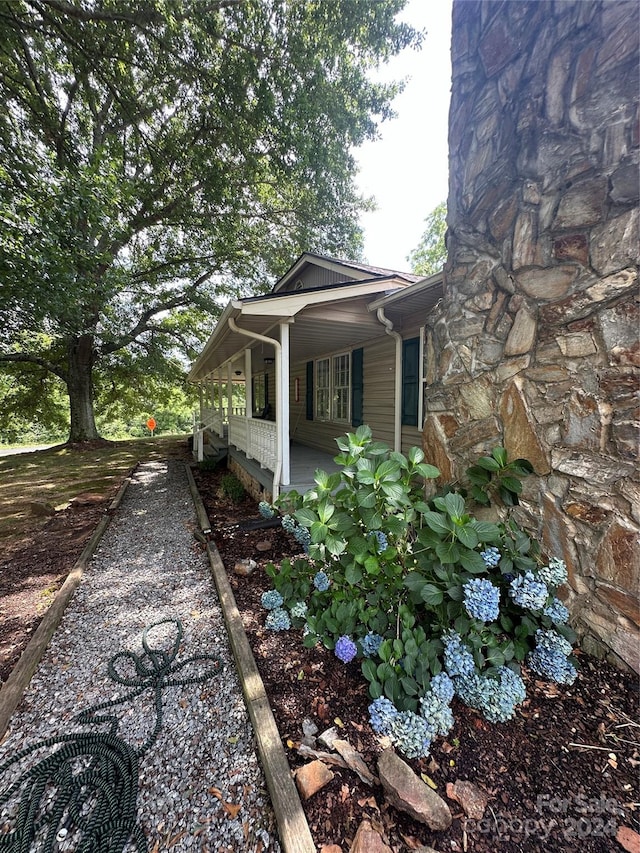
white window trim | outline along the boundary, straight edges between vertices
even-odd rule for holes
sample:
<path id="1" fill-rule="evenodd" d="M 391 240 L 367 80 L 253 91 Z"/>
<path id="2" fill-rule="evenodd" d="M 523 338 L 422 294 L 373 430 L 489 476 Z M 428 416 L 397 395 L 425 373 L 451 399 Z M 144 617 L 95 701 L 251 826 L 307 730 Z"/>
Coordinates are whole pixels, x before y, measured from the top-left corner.
<path id="1" fill-rule="evenodd" d="M 322 423 L 351 424 L 352 386 L 352 350 L 333 353 L 314 360 L 314 378 L 315 382 L 314 395 L 314 420 Z M 334 360 L 344 356 L 348 357 L 348 385 L 340 387 L 347 387 L 347 418 L 336 418 L 334 410 Z M 328 390 L 328 417 L 318 413 L 318 394 L 319 390 Z M 328 373 L 329 385 L 320 387 L 318 383 L 318 363 L 328 361 Z"/>

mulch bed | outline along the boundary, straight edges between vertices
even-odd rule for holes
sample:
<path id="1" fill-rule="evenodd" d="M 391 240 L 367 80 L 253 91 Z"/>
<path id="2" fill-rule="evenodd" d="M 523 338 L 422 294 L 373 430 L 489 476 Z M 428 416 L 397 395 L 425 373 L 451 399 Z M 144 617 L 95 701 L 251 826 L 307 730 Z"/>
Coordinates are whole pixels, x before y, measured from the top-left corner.
<path id="1" fill-rule="evenodd" d="M 354 773 L 334 767 L 334 781 L 303 804 L 317 846 L 336 844 L 346 853 L 361 820 L 367 817 L 395 853 L 405 853 L 429 844 L 438 851 L 473 851 L 485 853 L 568 851 L 595 853 L 625 849 L 613 837 L 622 825 L 640 832 L 638 677 L 581 654 L 581 674 L 570 689 L 537 681 L 525 672 L 529 697 L 509 724 L 489 725 L 480 715 L 458 703 L 454 707 L 456 726 L 446 739 L 435 742 L 429 759 L 409 762 L 416 772 L 426 775 L 446 799 L 446 783 L 469 779 L 488 793 L 489 802 L 482 822 L 468 820 L 457 802 L 447 800 L 454 817 L 449 831 L 437 834 L 386 805 L 380 786 L 367 787 Z M 264 629 L 265 612 L 260 605 L 260 595 L 271 586 L 263 566 L 297 552 L 296 543 L 280 528 L 242 532 L 238 523 L 258 516 L 256 502 L 248 497 L 235 505 L 220 492 L 220 480 L 225 471 L 204 472 L 193 471 L 212 525 L 213 536 L 226 568 L 292 769 L 304 763 L 294 746 L 302 737 L 302 721 L 308 717 L 322 730 L 339 720 L 344 727 L 341 733 L 362 756 L 373 771 L 382 746 L 368 724 L 368 689 L 356 662 L 345 666 L 323 648 L 304 649 L 299 630 L 275 634 Z M 37 535 L 0 552 L 0 676 L 5 679 L 105 510 L 103 506 L 84 506 L 58 513 Z M 253 558 L 259 566 L 248 578 L 238 576 L 232 571 L 236 560 Z M 266 553 L 257 547 L 266 540 L 272 544 Z"/>
<path id="2" fill-rule="evenodd" d="M 379 786 L 369 788 L 352 772 L 333 767 L 334 780 L 303 804 L 317 846 L 336 844 L 346 853 L 362 819 L 368 819 L 395 853 L 416 850 L 426 844 L 440 851 L 474 851 L 481 853 L 624 850 L 614 837 L 622 825 L 640 831 L 638 772 L 640 764 L 640 721 L 637 676 L 581 654 L 581 673 L 571 688 L 543 682 L 525 671 L 528 698 L 508 724 L 490 725 L 477 713 L 454 700 L 455 727 L 446 738 L 435 743 L 430 758 L 409 762 L 416 772 L 430 778 L 445 799 L 447 783 L 467 779 L 487 792 L 489 801 L 483 820 L 468 820 L 458 802 L 447 800 L 453 815 L 452 827 L 444 833 L 434 832 L 388 806 Z M 300 550 L 293 539 L 280 528 L 243 531 L 238 522 L 258 517 L 256 501 L 248 497 L 234 505 L 220 490 L 221 473 L 195 470 L 194 474 L 212 526 L 212 536 L 224 562 L 292 769 L 310 760 L 300 757 L 295 747 L 302 737 L 302 721 L 311 718 L 321 731 L 339 720 L 344 726 L 341 734 L 358 750 L 374 773 L 381 745 L 368 723 L 369 692 L 357 662 L 345 665 L 324 648 L 304 649 L 300 630 L 275 633 L 264 629 L 265 610 L 260 606 L 260 594 L 273 586 L 263 567 Z M 259 565 L 249 577 L 240 577 L 232 571 L 236 562 L 250 558 Z M 272 543 L 267 553 L 257 546 Z"/>

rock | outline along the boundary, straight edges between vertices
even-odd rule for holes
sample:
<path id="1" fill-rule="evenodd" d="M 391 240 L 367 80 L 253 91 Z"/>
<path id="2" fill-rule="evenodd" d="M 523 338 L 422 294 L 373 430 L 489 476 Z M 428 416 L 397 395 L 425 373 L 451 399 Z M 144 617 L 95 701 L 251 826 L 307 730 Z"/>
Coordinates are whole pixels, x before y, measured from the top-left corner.
<path id="1" fill-rule="evenodd" d="M 318 743 L 323 746 L 329 749 L 333 749 L 333 744 L 339 736 L 337 729 L 334 725 L 321 733 L 318 737 Z"/>
<path id="2" fill-rule="evenodd" d="M 318 727 L 311 719 L 305 718 L 302 724 L 303 736 L 302 743 L 314 749 L 316 742 L 316 738 L 315 736 L 318 732 Z"/>
<path id="3" fill-rule="evenodd" d="M 488 802 L 488 797 L 479 787 L 470 781 L 462 780 L 457 780 L 453 783 L 447 783 L 446 790 L 447 796 L 460 804 L 468 817 L 477 820 L 482 819 Z"/>
<path id="4" fill-rule="evenodd" d="M 70 502 L 72 506 L 85 506 L 94 505 L 102 503 L 106 500 L 105 496 L 100 494 L 87 492 L 88 493 L 83 493 L 74 497 Z"/>
<path id="5" fill-rule="evenodd" d="M 640 835 L 630 828 L 626 826 L 619 826 L 616 836 L 616 839 L 621 846 L 629 853 L 640 853 Z"/>
<path id="6" fill-rule="evenodd" d="M 43 501 L 32 501 L 28 503 L 28 507 L 31 514 L 38 517 L 49 517 L 55 515 L 56 509 L 50 504 Z"/>
<path id="7" fill-rule="evenodd" d="M 274 543 L 270 540 L 263 540 L 256 543 L 256 550 L 260 552 L 266 552 L 272 549 Z"/>
<path id="8" fill-rule="evenodd" d="M 452 819 L 450 810 L 442 798 L 419 778 L 403 760 L 398 757 L 392 749 L 385 749 L 378 760 L 378 773 L 388 801 L 396 808 L 412 816 L 415 820 L 428 825 L 431 829 L 441 831 L 446 829 L 451 825 Z"/>
<path id="9" fill-rule="evenodd" d="M 250 558 L 236 561 L 233 569 L 235 574 L 241 576 L 246 577 L 252 574 L 257 565 L 255 561 Z"/>
<path id="10" fill-rule="evenodd" d="M 369 821 L 363 820 L 358 828 L 353 842 L 348 853 L 392 853 L 391 848 L 384 843 L 379 833 L 374 829 Z"/>
<path id="11" fill-rule="evenodd" d="M 296 785 L 303 799 L 308 799 L 320 790 L 334 778 L 334 774 L 321 760 L 315 760 L 296 770 L 295 779 Z"/>
<path id="12" fill-rule="evenodd" d="M 335 844 L 330 844 L 326 845 L 323 845 L 320 850 L 320 853 L 342 853 L 342 849 L 339 845 Z"/>
<path id="13" fill-rule="evenodd" d="M 371 785 L 376 781 L 374 776 L 364 761 L 361 755 L 345 740 L 339 739 L 335 739 L 333 743 L 333 748 L 337 751 L 347 764 L 359 777 L 365 784 Z"/>

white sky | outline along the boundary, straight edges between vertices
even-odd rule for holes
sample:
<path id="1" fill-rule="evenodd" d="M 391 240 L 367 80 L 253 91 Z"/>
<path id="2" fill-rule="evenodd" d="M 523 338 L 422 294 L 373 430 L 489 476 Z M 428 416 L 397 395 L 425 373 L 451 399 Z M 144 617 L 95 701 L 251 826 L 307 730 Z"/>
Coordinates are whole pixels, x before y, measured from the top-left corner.
<path id="1" fill-rule="evenodd" d="M 375 212 L 363 214 L 360 220 L 364 230 L 364 258 L 369 264 L 407 271 L 411 268 L 406 258 L 415 249 L 425 228 L 424 220 L 439 203 L 447 199 L 448 179 L 448 160 L 447 137 L 451 73 L 450 56 L 451 0 L 410 0 L 399 18 L 427 32 L 420 51 L 405 50 L 382 69 L 382 79 L 411 78 L 392 105 L 398 117 L 380 125 L 380 139 L 365 144 L 354 153 L 361 167 L 357 185 L 363 195 L 375 197 L 378 208 Z"/>

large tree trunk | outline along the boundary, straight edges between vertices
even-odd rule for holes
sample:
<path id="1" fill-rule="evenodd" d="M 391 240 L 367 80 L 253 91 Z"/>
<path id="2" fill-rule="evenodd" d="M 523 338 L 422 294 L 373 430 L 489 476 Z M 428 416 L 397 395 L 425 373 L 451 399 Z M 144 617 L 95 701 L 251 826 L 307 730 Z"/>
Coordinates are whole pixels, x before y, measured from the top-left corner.
<path id="1" fill-rule="evenodd" d="M 69 442 L 84 442 L 100 438 L 95 423 L 93 405 L 93 396 L 92 373 L 94 357 L 93 344 L 93 335 L 84 335 L 70 341 L 68 345 L 68 377 L 67 382 L 70 405 L 70 429 Z"/>

